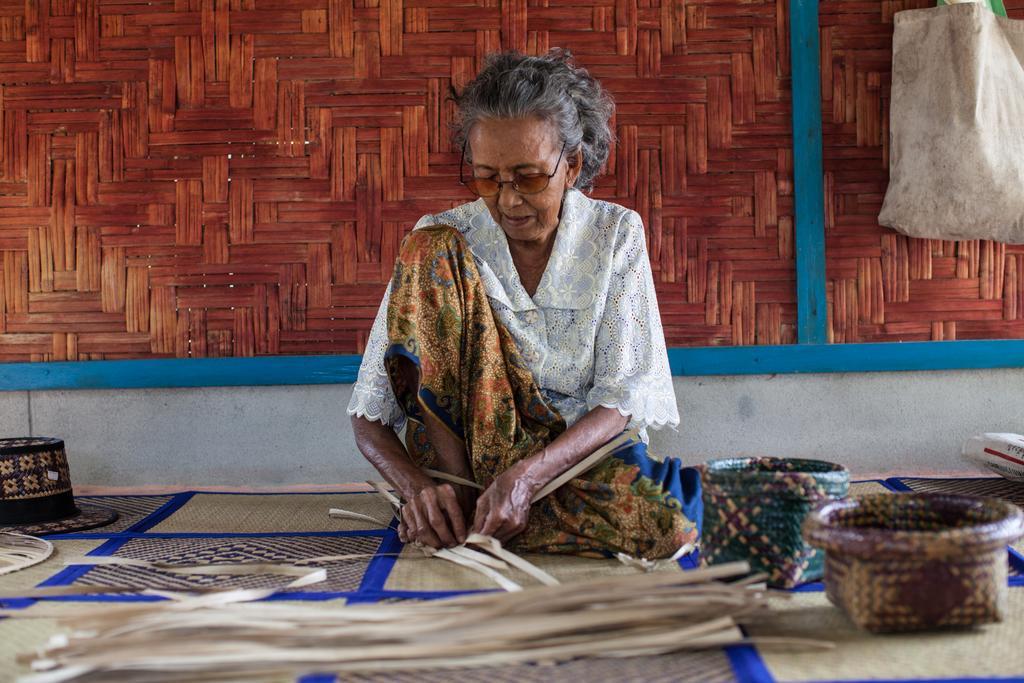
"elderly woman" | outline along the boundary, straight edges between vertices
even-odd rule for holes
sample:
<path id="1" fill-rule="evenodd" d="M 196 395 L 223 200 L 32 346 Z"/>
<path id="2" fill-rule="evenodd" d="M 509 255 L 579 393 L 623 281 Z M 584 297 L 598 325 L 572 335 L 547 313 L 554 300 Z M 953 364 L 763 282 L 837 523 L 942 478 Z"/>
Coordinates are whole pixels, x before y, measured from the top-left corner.
<path id="1" fill-rule="evenodd" d="M 393 276 L 372 329 L 349 408 L 359 450 L 405 499 L 399 533 L 402 539 L 441 548 L 459 543 L 472 531 L 493 535 L 521 550 L 597 555 L 619 552 L 650 558 L 668 556 L 698 536 L 700 501 L 698 476 L 674 459 L 659 461 L 646 454 L 646 429 L 678 424 L 678 416 L 641 219 L 633 210 L 585 196 L 610 152 L 613 103 L 598 83 L 565 52 L 555 51 L 541 58 L 508 53 L 492 55 L 481 72 L 457 97 L 462 180 L 480 199 L 420 220 L 403 242 Z M 541 488 L 629 427 L 640 430 L 642 437 L 533 505 L 531 500 Z M 483 490 L 438 481 L 424 469 L 439 470 L 479 484 Z M 395 433 L 405 425 L 405 447 Z"/>

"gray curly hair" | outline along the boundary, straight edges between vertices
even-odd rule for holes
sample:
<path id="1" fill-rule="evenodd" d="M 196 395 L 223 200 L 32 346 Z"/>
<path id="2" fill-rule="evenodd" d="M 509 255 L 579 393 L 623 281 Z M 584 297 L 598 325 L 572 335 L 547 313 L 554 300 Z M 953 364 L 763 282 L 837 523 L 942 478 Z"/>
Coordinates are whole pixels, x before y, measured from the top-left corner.
<path id="1" fill-rule="evenodd" d="M 589 191 L 609 154 L 614 138 L 609 122 L 615 106 L 611 97 L 585 69 L 576 65 L 569 51 L 556 48 L 541 56 L 528 56 L 512 51 L 491 54 L 486 58 L 483 70 L 460 92 L 452 91 L 459 113 L 454 126 L 456 146 L 463 147 L 471 129 L 477 121 L 488 118 L 503 119 L 535 116 L 553 123 L 569 153 L 581 152 L 582 168 L 575 185 L 580 189 Z"/>

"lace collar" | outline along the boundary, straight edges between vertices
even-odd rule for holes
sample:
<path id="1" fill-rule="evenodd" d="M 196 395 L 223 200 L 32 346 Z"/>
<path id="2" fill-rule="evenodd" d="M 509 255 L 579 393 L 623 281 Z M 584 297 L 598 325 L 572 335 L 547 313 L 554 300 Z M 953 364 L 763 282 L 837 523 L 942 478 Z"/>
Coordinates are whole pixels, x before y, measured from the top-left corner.
<path id="1" fill-rule="evenodd" d="M 470 205 L 469 229 L 464 233 L 475 257 L 489 295 L 515 311 L 526 311 L 541 308 L 581 309 L 594 304 L 596 279 L 600 260 L 593 227 L 593 201 L 575 189 L 570 189 L 563 200 L 562 215 L 557 228 L 552 253 L 533 298 L 526 292 L 513 263 L 504 231 L 493 220 L 483 200 L 478 200 Z"/>

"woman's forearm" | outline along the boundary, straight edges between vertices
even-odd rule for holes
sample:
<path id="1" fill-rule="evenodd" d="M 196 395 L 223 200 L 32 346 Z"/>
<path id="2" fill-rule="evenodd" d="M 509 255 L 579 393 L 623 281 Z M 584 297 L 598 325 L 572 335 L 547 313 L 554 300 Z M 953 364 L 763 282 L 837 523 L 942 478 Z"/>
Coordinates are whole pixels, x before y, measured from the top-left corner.
<path id="1" fill-rule="evenodd" d="M 615 408 L 599 407 L 593 409 L 556 438 L 540 452 L 513 465 L 514 471 L 535 493 L 558 476 L 576 464 L 623 431 L 628 423 L 629 418 L 620 414 Z"/>
<path id="2" fill-rule="evenodd" d="M 526 529 L 532 499 L 543 487 L 622 431 L 629 420 L 614 409 L 598 407 L 588 413 L 539 452 L 514 464 L 499 475 L 479 497 L 475 511 L 472 530 L 505 541 Z"/>
<path id="3" fill-rule="evenodd" d="M 433 480 L 411 461 L 404 446 L 396 433 L 387 425 L 354 415 L 351 419 L 357 447 L 364 456 L 384 478 L 394 488 L 405 498 L 409 499 L 426 486 L 434 485 Z"/>

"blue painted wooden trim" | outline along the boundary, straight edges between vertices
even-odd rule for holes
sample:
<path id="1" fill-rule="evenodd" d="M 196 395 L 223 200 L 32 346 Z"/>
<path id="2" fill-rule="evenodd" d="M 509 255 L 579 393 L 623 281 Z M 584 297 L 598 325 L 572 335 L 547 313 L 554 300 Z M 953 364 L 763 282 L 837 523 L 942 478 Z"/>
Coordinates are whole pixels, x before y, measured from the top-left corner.
<path id="1" fill-rule="evenodd" d="M 361 357 L 357 355 L 319 355 L 315 356 L 282 356 L 247 358 L 185 358 L 144 360 L 26 363 L 0 364 L 0 390 L 16 390 L 134 388 L 275 385 L 351 383 L 355 381 Z"/>
<path id="2" fill-rule="evenodd" d="M 790 15 L 793 139 L 795 210 L 795 232 L 797 304 L 797 337 L 800 344 L 823 344 L 827 342 L 827 312 L 824 219 L 824 205 L 818 0 L 790 0 Z"/>
<path id="3" fill-rule="evenodd" d="M 358 354 L 278 357 L 65 362 L 49 363 L 0 363 L 0 391 L 139 388 L 331 384 L 355 382 L 361 358 Z M 1024 340 L 965 341 L 728 347 L 681 347 L 668 350 L 672 374 L 679 376 L 815 373 L 1010 368 L 1024 367 Z"/>
<path id="4" fill-rule="evenodd" d="M 771 346 L 675 348 L 668 351 L 673 376 L 853 372 L 945 370 L 1024 367 L 1024 340 L 997 340 L 993 341 L 964 341 Z"/>

